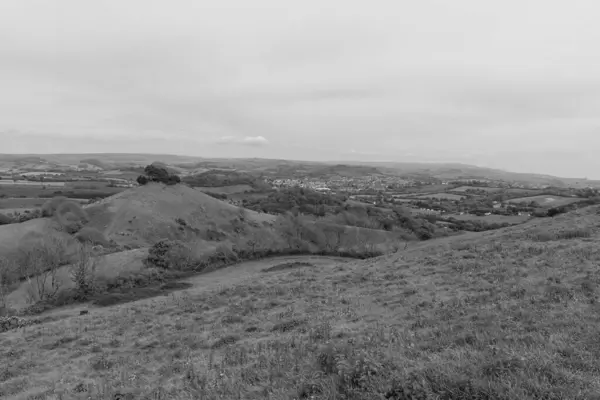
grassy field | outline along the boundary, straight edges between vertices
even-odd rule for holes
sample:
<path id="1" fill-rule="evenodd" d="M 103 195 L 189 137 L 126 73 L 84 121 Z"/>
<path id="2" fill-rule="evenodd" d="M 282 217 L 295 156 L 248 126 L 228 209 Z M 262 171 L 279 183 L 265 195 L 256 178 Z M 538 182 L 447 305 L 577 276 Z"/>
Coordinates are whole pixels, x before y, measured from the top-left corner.
<path id="1" fill-rule="evenodd" d="M 466 186 L 461 186 L 451 190 L 454 192 L 465 192 L 468 190 L 482 190 L 490 193 L 502 191 L 503 190 L 502 188 L 490 187 L 486 187 Z"/>
<path id="2" fill-rule="evenodd" d="M 41 198 L 0 198 L 0 212 L 5 214 L 15 212 L 22 212 L 34 209 L 39 208 L 49 199 Z M 88 201 L 84 199 L 71 199 L 71 200 L 80 202 L 84 204 Z"/>
<path id="3" fill-rule="evenodd" d="M 431 194 L 422 195 L 415 197 L 418 199 L 423 199 L 432 198 L 436 199 L 455 200 L 461 200 L 465 198 L 465 196 L 458 195 L 449 193 L 433 193 Z"/>
<path id="4" fill-rule="evenodd" d="M 51 197 L 57 195 L 61 195 L 73 198 L 81 198 L 104 197 L 121 192 L 126 189 L 115 187 L 109 187 L 105 184 L 101 185 L 96 185 L 85 188 L 75 188 L 74 184 L 59 188 L 55 187 L 48 187 L 44 188 L 39 186 L 27 186 L 5 185 L 0 187 L 0 196 L 7 198 L 36 198 Z M 76 183 L 79 185 L 83 185 L 83 183 Z"/>
<path id="5" fill-rule="evenodd" d="M 454 218 L 458 220 L 467 220 L 482 221 L 490 223 L 502 223 L 517 224 L 525 222 L 531 218 L 526 216 L 511 215 L 513 216 L 497 215 L 493 214 L 488 216 L 478 216 L 470 214 L 462 214 L 464 215 L 456 214 L 446 214 L 445 217 L 450 217 Z"/>
<path id="6" fill-rule="evenodd" d="M 195 189 L 205 192 L 224 194 L 230 194 L 243 193 L 247 191 L 253 191 L 254 189 L 249 185 L 230 185 L 232 186 L 210 187 L 195 187 Z"/>
<path id="7" fill-rule="evenodd" d="M 576 202 L 581 201 L 581 198 L 566 197 L 550 195 L 540 195 L 536 196 L 532 196 L 512 199 L 506 202 L 512 203 L 529 202 L 534 201 L 541 206 L 546 207 L 556 207 L 570 204 Z"/>
<path id="8" fill-rule="evenodd" d="M 45 316 L 46 323 L 0 334 L 3 364 L 0 396 L 17 399 L 86 397 L 112 399 L 131 392 L 132 398 L 195 399 L 483 399 L 540 399 L 599 400 L 600 334 L 598 250 L 600 210 L 596 207 L 548 219 L 538 219 L 521 226 L 480 234 L 473 233 L 415 244 L 400 253 L 365 261 L 334 261 L 264 273 L 275 265 L 268 263 L 236 266 L 188 280 L 194 287 L 171 295 L 107 308 L 95 308 L 81 317 L 77 307 Z"/>
<path id="9" fill-rule="evenodd" d="M 521 193 L 525 195 L 535 195 L 535 194 L 540 192 L 540 190 L 534 189 L 514 188 L 507 188 L 506 191 L 508 193 Z"/>

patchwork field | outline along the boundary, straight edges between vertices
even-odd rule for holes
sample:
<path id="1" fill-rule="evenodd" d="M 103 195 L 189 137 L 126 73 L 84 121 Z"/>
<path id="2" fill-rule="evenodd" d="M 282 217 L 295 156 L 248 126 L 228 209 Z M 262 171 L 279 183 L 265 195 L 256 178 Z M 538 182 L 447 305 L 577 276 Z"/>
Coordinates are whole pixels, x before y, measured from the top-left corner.
<path id="1" fill-rule="evenodd" d="M 126 189 L 117 187 L 110 187 L 106 185 L 96 185 L 85 188 L 75 188 L 74 185 L 67 185 L 63 187 L 45 187 L 37 185 L 33 186 L 6 185 L 0 186 L 0 194 L 7 198 L 46 198 L 58 195 L 62 195 L 74 198 L 83 198 L 104 197 L 121 192 Z"/>
<path id="2" fill-rule="evenodd" d="M 539 195 L 537 196 L 532 196 L 513 199 L 507 200 L 508 203 L 530 202 L 534 201 L 543 207 L 557 207 L 581 201 L 581 198 L 566 197 L 550 195 Z"/>
<path id="3" fill-rule="evenodd" d="M 540 192 L 540 190 L 534 189 L 514 188 L 509 188 L 505 190 L 508 193 L 521 193 L 525 195 L 529 195 L 531 196 L 535 195 Z"/>
<path id="4" fill-rule="evenodd" d="M 222 194 L 230 194 L 243 193 L 247 191 L 253 191 L 254 189 L 249 185 L 230 185 L 232 186 L 210 187 L 195 187 L 195 189 L 205 192 L 215 193 Z"/>
<path id="5" fill-rule="evenodd" d="M 468 190 L 481 190 L 492 193 L 494 192 L 498 192 L 503 190 L 502 188 L 490 187 L 486 187 L 466 186 L 462 186 L 452 189 L 453 192 L 465 192 Z"/>
<path id="6" fill-rule="evenodd" d="M 465 196 L 458 195 L 449 193 L 434 193 L 430 194 L 422 195 L 415 197 L 418 199 L 434 198 L 435 199 L 456 200 L 461 200 L 465 198 Z"/>
<path id="7" fill-rule="evenodd" d="M 484 221 L 490 223 L 500 223 L 519 224 L 525 222 L 531 218 L 524 215 L 520 216 L 516 215 L 507 216 L 503 215 L 497 215 L 493 214 L 488 216 L 478 216 L 470 214 L 462 214 L 464 215 L 456 214 L 446 214 L 445 217 L 450 217 L 454 218 L 458 220 L 467 220 Z"/>
<path id="8" fill-rule="evenodd" d="M 22 212 L 34 209 L 39 208 L 49 199 L 43 198 L 0 198 L 0 212 L 5 214 L 15 212 Z M 79 202 L 83 204 L 87 203 L 87 200 L 83 199 L 71 199 L 71 200 Z"/>

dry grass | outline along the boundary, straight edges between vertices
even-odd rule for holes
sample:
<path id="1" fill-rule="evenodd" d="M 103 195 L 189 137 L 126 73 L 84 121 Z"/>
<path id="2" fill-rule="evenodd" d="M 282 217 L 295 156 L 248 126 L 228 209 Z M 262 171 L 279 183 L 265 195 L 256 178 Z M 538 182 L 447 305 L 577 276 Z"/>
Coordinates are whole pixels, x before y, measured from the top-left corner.
<path id="1" fill-rule="evenodd" d="M 581 201 L 583 199 L 579 198 L 568 197 L 549 195 L 540 195 L 536 196 L 533 196 L 518 198 L 507 200 L 508 203 L 517 203 L 524 202 L 528 203 L 534 201 L 541 206 L 546 207 L 558 207 L 570 204 Z"/>
<path id="2" fill-rule="evenodd" d="M 65 318 L 22 330 L 0 334 L 4 363 L 0 372 L 0 397 L 19 399 L 86 396 L 111 400 L 116 392 L 137 394 L 142 398 L 191 399 L 381 399 L 386 393 L 390 399 L 600 399 L 600 319 L 598 300 L 600 293 L 598 208 L 590 208 L 580 214 L 574 213 L 483 234 L 471 234 L 419 244 L 408 251 L 367 261 L 338 262 L 274 273 L 261 272 L 269 263 L 243 274 L 221 271 L 195 278 L 195 287 L 170 296 L 91 311 L 87 316 L 75 316 L 75 310 Z M 590 234 L 561 236 L 560 240 L 545 242 L 534 240 L 537 233 L 577 229 Z"/>
<path id="3" fill-rule="evenodd" d="M 142 261 L 148 254 L 147 249 L 135 249 L 106 255 L 98 258 L 98 264 L 96 268 L 96 274 L 100 279 L 109 280 L 121 275 L 138 272 L 144 269 Z M 26 281 L 20 284 L 17 289 L 7 296 L 7 300 L 12 308 L 19 310 L 28 306 L 28 301 L 27 294 L 30 290 L 30 283 Z M 57 282 L 62 289 L 75 288 L 70 276 L 70 266 L 66 265 L 57 269 L 56 276 Z"/>
<path id="4" fill-rule="evenodd" d="M 117 243 L 138 246 L 146 246 L 166 237 L 179 239 L 182 234 L 180 225 L 175 221 L 182 218 L 187 224 L 187 230 L 194 229 L 206 230 L 207 226 L 214 230 L 229 231 L 231 221 L 239 216 L 240 208 L 213 198 L 208 195 L 184 185 L 165 186 L 157 184 L 149 184 L 135 189 L 127 190 L 86 208 L 91 218 L 90 226 L 100 230 L 110 239 L 114 239 Z M 276 217 L 266 214 L 260 214 L 247 209 L 245 218 L 258 224 L 272 223 Z"/>
<path id="5" fill-rule="evenodd" d="M 49 236 L 58 237 L 67 240 L 71 237 L 67 234 L 59 231 L 59 226 L 56 222 L 46 218 L 39 218 L 20 223 L 5 225 L 0 225 L 0 257 L 8 257 L 13 256 L 20 247 L 29 247 L 33 244 L 38 242 L 44 238 Z"/>

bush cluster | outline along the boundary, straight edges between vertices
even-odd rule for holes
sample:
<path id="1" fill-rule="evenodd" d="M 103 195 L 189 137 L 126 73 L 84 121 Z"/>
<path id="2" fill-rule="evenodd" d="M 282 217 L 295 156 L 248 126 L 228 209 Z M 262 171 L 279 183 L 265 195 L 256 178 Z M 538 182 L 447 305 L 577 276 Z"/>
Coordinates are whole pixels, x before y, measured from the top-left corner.
<path id="1" fill-rule="evenodd" d="M 145 185 L 150 182 L 154 182 L 163 183 L 169 185 L 174 185 L 182 182 L 179 176 L 175 174 L 171 174 L 164 168 L 154 165 L 147 165 L 144 170 L 145 175 L 141 175 L 137 178 L 137 182 L 141 185 Z"/>

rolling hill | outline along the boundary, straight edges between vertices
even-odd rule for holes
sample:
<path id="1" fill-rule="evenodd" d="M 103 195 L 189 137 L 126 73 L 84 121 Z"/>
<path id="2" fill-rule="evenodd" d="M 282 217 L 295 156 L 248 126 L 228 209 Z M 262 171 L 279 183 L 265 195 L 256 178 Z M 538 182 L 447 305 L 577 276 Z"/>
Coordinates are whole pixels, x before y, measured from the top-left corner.
<path id="1" fill-rule="evenodd" d="M 458 163 L 375 162 L 361 161 L 325 162 L 248 158 L 210 158 L 160 154 L 91 153 L 87 154 L 0 154 L 0 168 L 12 167 L 18 164 L 34 169 L 51 168 L 58 165 L 75 165 L 87 161 L 106 170 L 144 166 L 155 162 L 159 162 L 183 174 L 198 173 L 212 169 L 234 170 L 244 172 L 266 173 L 283 175 L 330 174 L 346 176 L 357 176 L 357 174 L 375 174 L 382 173 L 399 175 L 416 178 L 433 177 L 446 180 L 461 179 L 483 179 L 513 181 L 513 182 L 564 187 L 569 185 L 579 187 L 600 186 L 600 181 L 558 177 L 541 174 L 519 173 Z"/>
<path id="2" fill-rule="evenodd" d="M 169 186 L 152 183 L 127 190 L 84 207 L 87 221 L 77 234 L 71 236 L 65 232 L 55 218 L 40 218 L 21 223 L 0 226 L 0 256 L 10 260 L 20 260 L 34 244 L 47 244 L 49 250 L 65 251 L 60 261 L 67 264 L 61 268 L 57 279 L 63 289 L 71 286 L 68 264 L 74 262 L 78 256 L 76 243 L 79 233 L 88 232 L 85 237 L 95 237 L 95 243 L 102 244 L 95 256 L 103 266 L 96 271 L 103 279 L 111 279 L 120 274 L 129 275 L 145 270 L 140 260 L 140 254 L 148 254 L 148 249 L 163 239 L 180 241 L 190 248 L 190 256 L 195 260 L 203 260 L 220 251 L 235 248 L 253 252 L 258 249 L 269 254 L 288 253 L 297 246 L 305 246 L 303 252 L 321 252 L 338 253 L 337 249 L 348 252 L 358 248 L 362 251 L 386 251 L 399 245 L 401 241 L 399 233 L 352 227 L 305 220 L 292 220 L 241 208 L 214 198 L 200 191 L 181 184 Z M 22 262 L 8 263 L 12 280 L 19 278 L 22 282 L 17 291 L 9 296 L 14 307 L 23 308 L 26 304 L 26 294 L 31 291 L 31 283 L 24 279 L 31 273 L 29 269 L 13 269 Z M 53 290 L 52 281 L 47 279 L 41 287 Z"/>
<path id="3" fill-rule="evenodd" d="M 88 225 L 101 231 L 110 239 L 121 245 L 136 247 L 146 247 L 163 238 L 184 239 L 198 235 L 207 241 L 213 241 L 207 230 L 227 238 L 234 229 L 233 225 L 242 215 L 247 221 L 255 225 L 255 229 L 263 229 L 274 221 L 275 217 L 267 214 L 261 214 L 248 210 L 243 211 L 239 208 L 184 185 L 165 186 L 158 184 L 150 184 L 127 190 L 85 208 L 92 218 Z"/>
<path id="4" fill-rule="evenodd" d="M 574 187 L 586 187 L 589 185 L 600 186 L 600 181 L 596 180 L 587 180 L 583 178 L 566 178 L 542 174 L 524 173 L 520 173 L 508 171 L 458 163 L 420 163 L 412 162 L 408 163 L 398 162 L 346 162 L 346 164 L 353 165 L 372 166 L 389 173 L 395 173 L 405 176 L 424 177 L 428 176 L 440 179 L 448 180 L 459 179 L 481 179 L 509 181 L 521 183 L 544 185 L 559 187 L 573 186 Z"/>
<path id="5" fill-rule="evenodd" d="M 115 307 L 89 309 L 89 315 L 79 316 L 76 308 L 47 316 L 43 324 L 0 334 L 8 372 L 0 386 L 0 394 L 16 399 L 83 393 L 108 398 L 123 396 L 216 399 L 220 398 L 343 399 L 558 399 L 583 400 L 598 399 L 600 362 L 599 332 L 600 263 L 600 207 L 596 206 L 491 232 L 469 234 L 418 243 L 398 253 L 364 261 L 302 258 L 249 262 L 186 280 L 192 287 L 160 300 L 148 299 Z"/>

